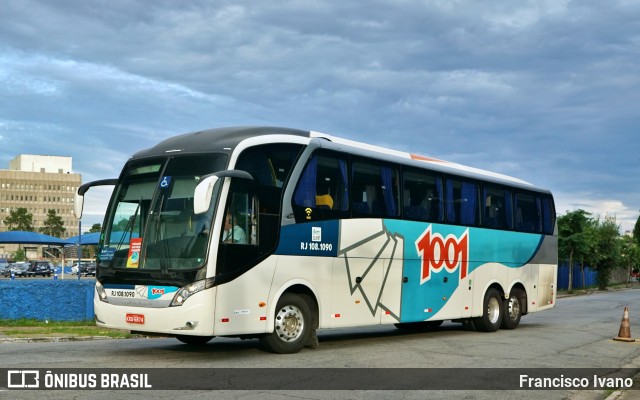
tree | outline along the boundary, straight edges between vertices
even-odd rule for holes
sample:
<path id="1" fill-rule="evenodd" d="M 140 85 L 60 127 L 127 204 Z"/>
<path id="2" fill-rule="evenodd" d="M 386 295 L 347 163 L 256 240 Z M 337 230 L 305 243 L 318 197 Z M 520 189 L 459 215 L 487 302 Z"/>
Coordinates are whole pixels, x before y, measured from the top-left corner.
<path id="1" fill-rule="evenodd" d="M 622 265 L 626 266 L 628 274 L 629 280 L 633 271 L 637 272 L 640 265 L 640 247 L 634 238 L 625 235 L 621 239 L 621 259 Z"/>
<path id="2" fill-rule="evenodd" d="M 640 245 L 640 216 L 639 216 L 635 224 L 633 231 L 633 237 L 637 244 Z"/>
<path id="3" fill-rule="evenodd" d="M 38 230 L 41 232 L 41 233 L 56 237 L 61 237 L 66 230 L 61 217 L 57 215 L 55 209 L 48 209 L 47 217 L 44 222 L 44 226 Z"/>
<path id="4" fill-rule="evenodd" d="M 101 224 L 93 224 L 90 230 L 89 229 L 89 233 L 93 233 L 100 232 L 101 230 Z"/>
<path id="5" fill-rule="evenodd" d="M 12 257 L 14 261 L 18 262 L 21 261 L 25 261 L 26 259 L 26 251 L 23 249 L 20 248 L 14 252 Z"/>
<path id="6" fill-rule="evenodd" d="M 589 250 L 590 244 L 592 240 L 589 228 L 589 220 L 588 216 L 592 214 L 580 209 L 571 212 L 567 211 L 565 215 L 559 217 L 557 222 L 558 224 L 559 247 L 558 249 L 560 258 L 568 260 L 569 266 L 569 274 L 568 291 L 571 292 L 573 288 L 573 262 L 578 259 L 584 260 Z"/>
<path id="7" fill-rule="evenodd" d="M 622 242 L 619 233 L 619 226 L 616 222 L 616 218 L 607 216 L 602 222 L 598 221 L 595 232 L 596 233 L 594 250 L 590 255 L 590 261 L 597 271 L 597 280 L 599 289 L 605 290 L 609 282 L 611 271 L 623 261 L 621 258 Z"/>
<path id="8" fill-rule="evenodd" d="M 9 231 L 33 231 L 33 215 L 25 208 L 16 208 L 18 209 L 11 210 L 9 216 L 4 219 L 4 223 Z"/>

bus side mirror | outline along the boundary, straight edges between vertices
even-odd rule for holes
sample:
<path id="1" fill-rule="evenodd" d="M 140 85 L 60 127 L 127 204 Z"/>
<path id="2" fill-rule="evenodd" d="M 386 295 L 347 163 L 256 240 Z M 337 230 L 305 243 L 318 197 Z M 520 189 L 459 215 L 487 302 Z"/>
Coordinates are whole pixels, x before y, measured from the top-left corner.
<path id="1" fill-rule="evenodd" d="M 253 180 L 253 177 L 248 172 L 240 170 L 223 170 L 210 175 L 206 175 L 201 178 L 203 178 L 197 185 L 194 192 L 194 214 L 201 214 L 206 212 L 209 208 L 212 198 L 214 189 L 217 182 L 221 179 L 228 178 L 232 178 L 249 180 Z"/>
<path id="2" fill-rule="evenodd" d="M 77 219 L 81 219 L 83 211 L 84 197 L 85 196 L 78 194 L 76 191 L 74 199 L 74 210 L 73 208 L 74 215 Z"/>
<path id="3" fill-rule="evenodd" d="M 214 188 L 219 179 L 219 177 L 215 175 L 212 175 L 207 177 L 198 183 L 195 189 L 194 194 L 194 214 L 202 214 L 206 212 L 209 208 L 211 201 Z"/>
<path id="4" fill-rule="evenodd" d="M 92 181 L 84 184 L 80 186 L 77 190 L 75 194 L 74 201 L 74 216 L 79 219 L 82 217 L 84 200 L 84 195 L 91 187 L 98 186 L 113 185 L 117 185 L 119 179 L 104 179 L 102 180 Z"/>

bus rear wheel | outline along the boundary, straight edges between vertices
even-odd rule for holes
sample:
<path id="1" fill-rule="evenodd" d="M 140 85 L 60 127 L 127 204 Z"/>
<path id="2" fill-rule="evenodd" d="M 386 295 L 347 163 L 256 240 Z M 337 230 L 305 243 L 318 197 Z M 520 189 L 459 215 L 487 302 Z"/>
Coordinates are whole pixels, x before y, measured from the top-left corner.
<path id="1" fill-rule="evenodd" d="M 261 339 L 262 345 L 269 351 L 281 354 L 289 354 L 299 352 L 309 341 L 313 332 L 312 313 L 309 303 L 305 296 L 298 295 L 291 293 L 286 293 L 278 301 L 274 317 L 274 332 L 265 335 Z"/>
<path id="2" fill-rule="evenodd" d="M 503 318 L 503 310 L 502 299 L 497 289 L 493 288 L 489 288 L 485 294 L 483 304 L 483 315 L 474 320 L 475 327 L 480 331 L 487 332 L 495 332 L 500 328 Z"/>
<path id="3" fill-rule="evenodd" d="M 509 298 L 503 304 L 504 307 L 503 312 L 503 318 L 501 328 L 506 329 L 515 329 L 519 324 L 522 315 L 523 305 L 523 301 L 524 297 L 521 291 L 517 289 L 513 289 L 510 294 Z"/>

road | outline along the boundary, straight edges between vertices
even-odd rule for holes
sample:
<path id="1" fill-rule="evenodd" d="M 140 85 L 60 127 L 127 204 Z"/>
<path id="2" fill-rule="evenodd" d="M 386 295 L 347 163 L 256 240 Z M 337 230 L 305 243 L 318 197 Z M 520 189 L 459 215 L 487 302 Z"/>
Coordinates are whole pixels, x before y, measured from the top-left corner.
<path id="1" fill-rule="evenodd" d="M 465 368 L 470 372 L 475 368 L 607 368 L 640 368 L 640 343 L 624 343 L 611 340 L 617 335 L 625 305 L 630 307 L 631 335 L 640 333 L 640 290 L 634 289 L 559 299 L 554 310 L 524 316 L 517 330 L 503 330 L 493 333 L 466 332 L 460 324 L 446 323 L 434 332 L 406 333 L 389 326 L 361 329 L 322 330 L 319 335 L 320 345 L 318 349 L 306 349 L 295 355 L 275 355 L 261 351 L 257 341 L 228 338 L 217 338 L 201 348 L 190 347 L 168 338 L 48 343 L 0 343 L 0 367 L 5 368 L 179 368 Z M 235 399 L 293 398 L 318 399 L 341 398 L 462 398 L 511 398 L 515 396 L 544 399 L 585 398 L 603 398 L 611 392 L 558 390 L 548 391 L 451 391 L 276 391 L 216 391 L 216 398 Z M 153 398 L 208 398 L 209 392 L 179 391 L 153 392 Z M 136 396 L 135 392 L 92 391 L 92 398 L 106 398 Z M 88 392 L 52 391 L 45 393 L 45 398 L 65 398 Z M 11 398 L 30 398 L 29 393 L 12 391 Z M 0 391 L 0 397 L 9 393 Z"/>

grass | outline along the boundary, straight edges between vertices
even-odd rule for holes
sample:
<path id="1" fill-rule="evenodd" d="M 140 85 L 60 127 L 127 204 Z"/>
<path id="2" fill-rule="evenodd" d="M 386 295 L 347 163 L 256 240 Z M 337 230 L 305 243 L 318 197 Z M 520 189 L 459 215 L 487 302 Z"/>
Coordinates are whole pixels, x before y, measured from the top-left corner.
<path id="1" fill-rule="evenodd" d="M 136 336 L 126 331 L 108 329 L 97 327 L 94 321 L 46 321 L 31 319 L 20 319 L 16 320 L 0 319 L 0 336 L 5 336 L 17 338 L 42 337 L 58 337 L 81 336 L 104 336 L 114 338 L 128 338 Z"/>

